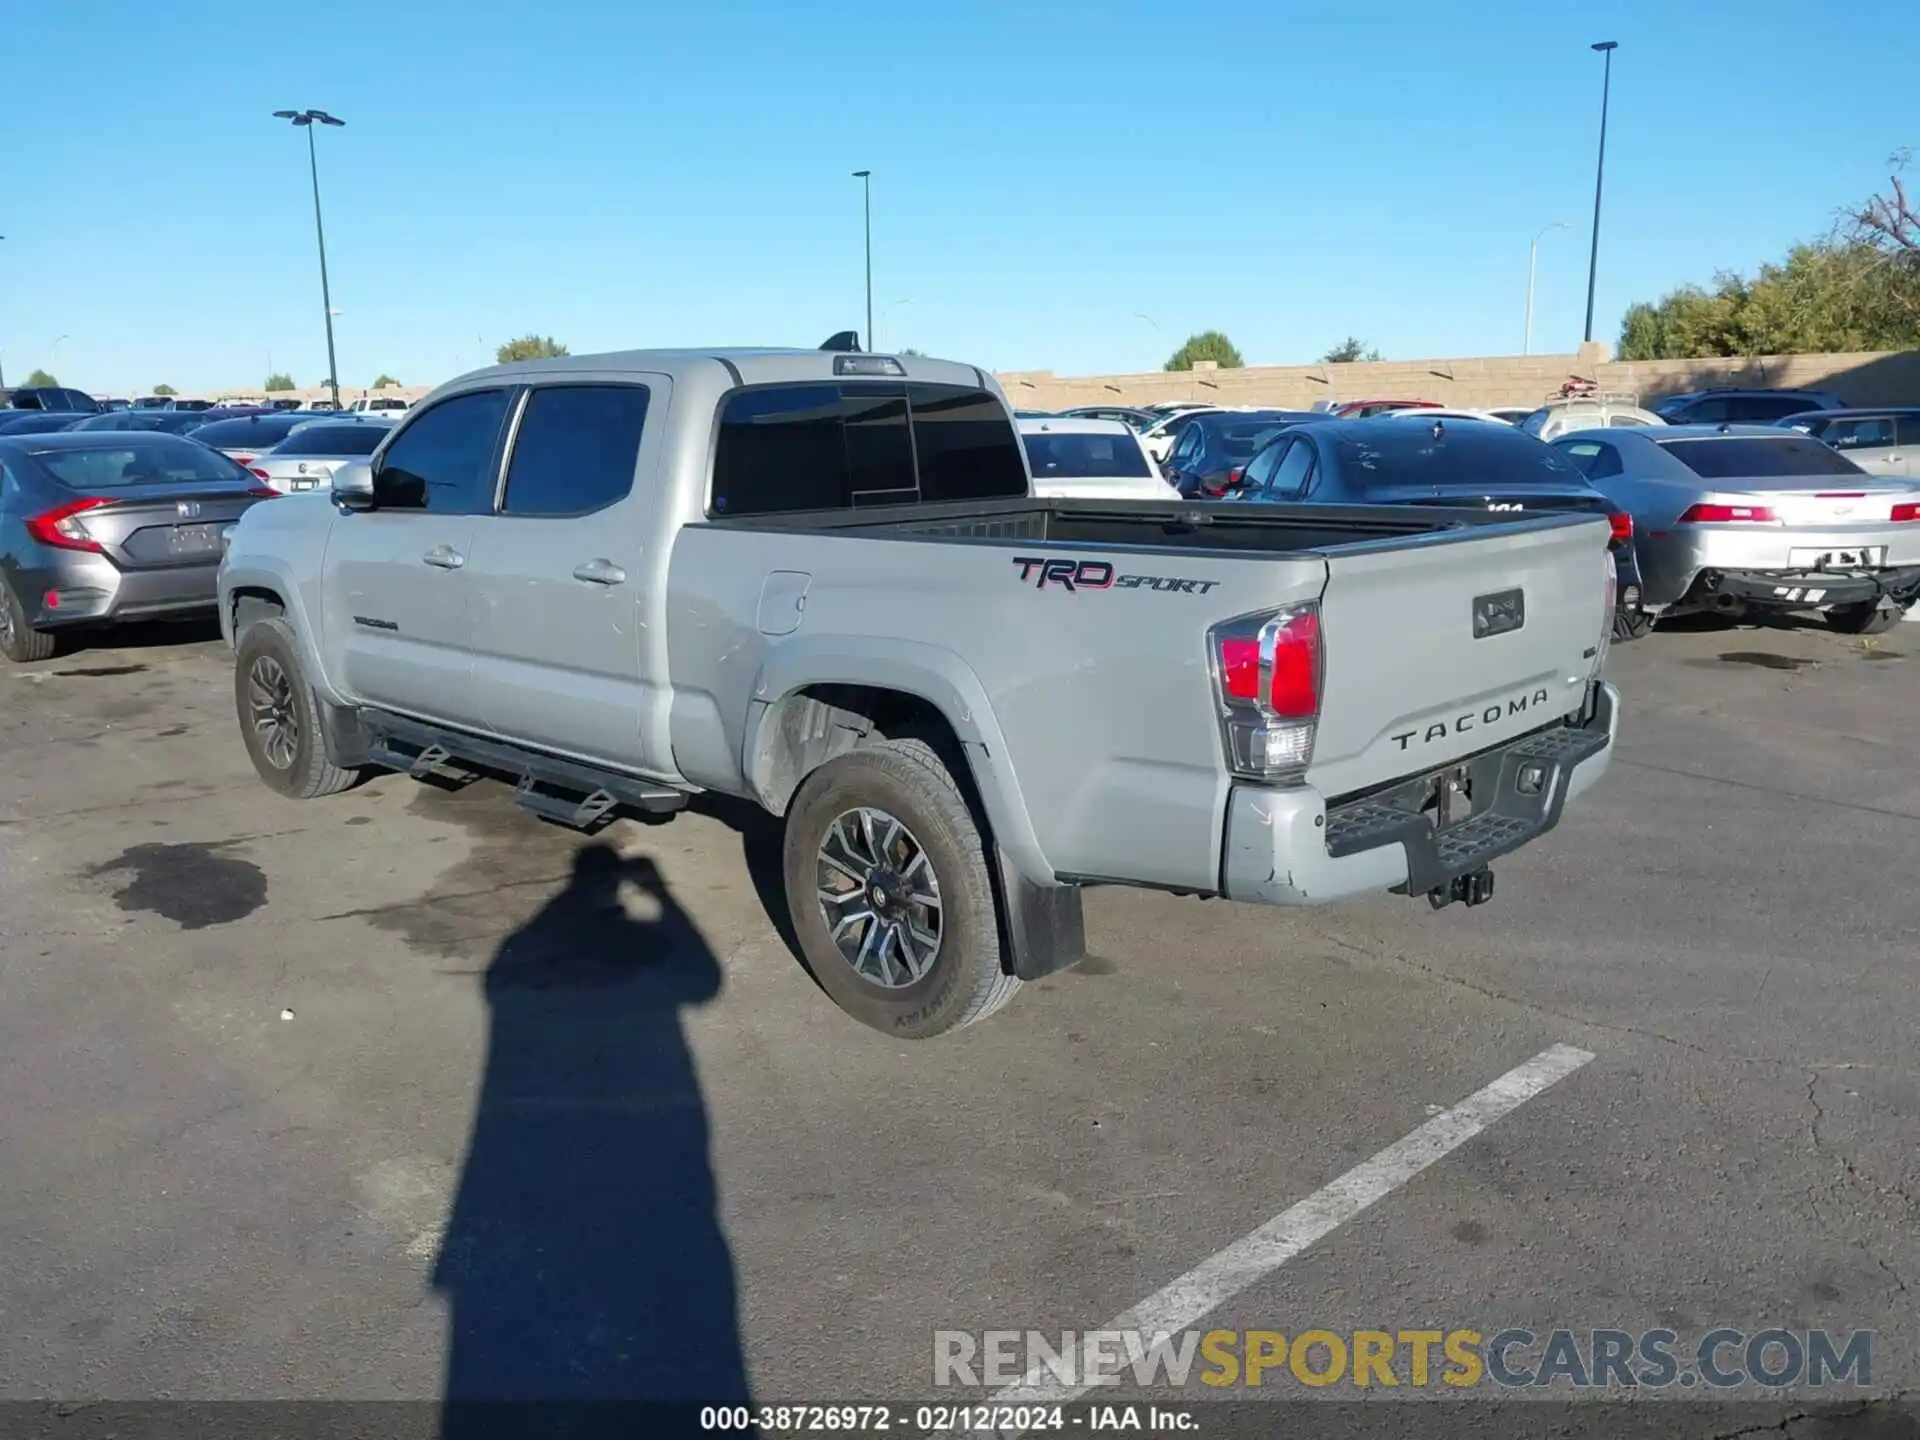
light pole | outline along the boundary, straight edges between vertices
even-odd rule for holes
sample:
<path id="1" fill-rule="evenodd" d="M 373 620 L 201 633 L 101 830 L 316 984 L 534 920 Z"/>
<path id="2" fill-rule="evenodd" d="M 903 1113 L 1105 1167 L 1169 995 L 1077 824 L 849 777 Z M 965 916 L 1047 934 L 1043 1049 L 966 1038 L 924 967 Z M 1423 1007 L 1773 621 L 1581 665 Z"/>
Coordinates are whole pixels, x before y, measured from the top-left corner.
<path id="1" fill-rule="evenodd" d="M 1589 278 L 1583 341 L 1592 342 L 1598 252 L 1608 111 L 1610 96 L 1611 53 L 1618 48 L 1618 42 L 1606 41 L 1593 43 L 1590 48 L 1604 55 L 1603 91 L 1590 255 Z"/>
<path id="2" fill-rule="evenodd" d="M 1540 240 L 1548 233 L 1561 228 L 1570 228 L 1570 222 L 1555 222 L 1539 230 L 1530 245 L 1523 346 L 1523 356 L 1530 354 L 1537 259 L 1537 251 Z"/>
<path id="3" fill-rule="evenodd" d="M 3 364 L 0 364 L 0 396 L 4 396 L 5 391 L 4 370 Z M 0 240 L 4 240 L 6 236 L 0 235 Z"/>
<path id="4" fill-rule="evenodd" d="M 866 333 L 868 347 L 875 345 L 873 331 L 872 269 L 871 211 L 871 170 L 864 169 L 852 173 L 854 178 L 861 178 L 863 182 L 865 245 Z"/>
<path id="5" fill-rule="evenodd" d="M 339 410 L 339 392 L 332 320 L 335 313 L 331 305 L 327 268 L 313 131 L 313 125 L 343 126 L 345 122 L 323 111 L 310 109 L 304 111 L 284 110 L 274 112 L 274 117 L 287 120 L 307 133 L 323 296 L 329 364 L 329 387 L 335 410 Z"/>

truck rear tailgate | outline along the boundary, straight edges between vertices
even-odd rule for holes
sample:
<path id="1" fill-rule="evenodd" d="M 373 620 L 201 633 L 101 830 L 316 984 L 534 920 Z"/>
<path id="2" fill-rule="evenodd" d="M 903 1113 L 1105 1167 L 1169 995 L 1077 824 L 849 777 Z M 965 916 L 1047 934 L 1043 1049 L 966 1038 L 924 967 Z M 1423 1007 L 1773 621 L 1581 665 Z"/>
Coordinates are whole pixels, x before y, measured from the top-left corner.
<path id="1" fill-rule="evenodd" d="M 1542 520 L 1330 549 L 1320 616 L 1326 668 L 1316 744 L 1307 780 L 1331 800 L 1436 769 L 1580 710 L 1610 624 L 1608 585 L 1610 528 L 1603 517 L 1569 517 L 1546 524 Z"/>

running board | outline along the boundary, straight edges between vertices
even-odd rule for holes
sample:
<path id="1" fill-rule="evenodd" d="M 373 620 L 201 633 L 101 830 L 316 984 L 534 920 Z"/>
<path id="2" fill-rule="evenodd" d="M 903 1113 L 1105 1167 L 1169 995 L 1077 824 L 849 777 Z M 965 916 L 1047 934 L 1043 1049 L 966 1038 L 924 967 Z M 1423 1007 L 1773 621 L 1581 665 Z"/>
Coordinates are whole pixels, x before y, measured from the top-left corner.
<path id="1" fill-rule="evenodd" d="M 432 778 L 464 785 L 489 772 L 514 783 L 516 804 L 542 818 L 577 829 L 592 830 L 610 821 L 622 807 L 658 816 L 673 813 L 685 807 L 690 793 L 664 784 L 509 745 L 503 742 L 441 729 L 408 718 L 364 710 L 357 716 L 367 735 L 366 762 L 420 779 Z"/>

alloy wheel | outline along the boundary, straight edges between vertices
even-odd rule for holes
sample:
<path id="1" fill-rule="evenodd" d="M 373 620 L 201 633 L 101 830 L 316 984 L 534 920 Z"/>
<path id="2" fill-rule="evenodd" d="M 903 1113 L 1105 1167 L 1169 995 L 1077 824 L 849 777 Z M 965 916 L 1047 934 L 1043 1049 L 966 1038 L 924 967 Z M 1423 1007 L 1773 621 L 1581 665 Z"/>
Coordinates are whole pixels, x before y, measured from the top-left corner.
<path id="1" fill-rule="evenodd" d="M 278 660 L 268 654 L 255 659 L 248 676 L 248 701 L 251 721 L 263 756 L 276 770 L 291 769 L 295 759 L 299 734 L 298 718 L 291 678 Z"/>
<path id="2" fill-rule="evenodd" d="M 904 988 L 926 976 L 938 955 L 943 931 L 939 880 L 926 850 L 903 821 L 875 807 L 860 807 L 841 813 L 829 826 L 817 853 L 817 900 L 831 940 L 857 975 L 888 989 Z"/>

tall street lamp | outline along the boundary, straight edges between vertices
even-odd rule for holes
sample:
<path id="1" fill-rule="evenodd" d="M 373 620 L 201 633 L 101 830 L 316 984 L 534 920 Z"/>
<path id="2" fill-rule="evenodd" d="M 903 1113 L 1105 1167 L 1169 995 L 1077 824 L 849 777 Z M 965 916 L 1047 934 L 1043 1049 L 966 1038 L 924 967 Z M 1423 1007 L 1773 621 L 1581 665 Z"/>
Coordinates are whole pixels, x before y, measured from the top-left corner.
<path id="1" fill-rule="evenodd" d="M 1589 279 L 1583 340 L 1590 343 L 1593 337 L 1593 319 L 1604 170 L 1612 52 L 1618 48 L 1618 42 L 1606 41 L 1592 44 L 1589 48 L 1604 55 L 1603 91 L 1590 256 Z"/>
<path id="2" fill-rule="evenodd" d="M 335 410 L 339 410 L 339 391 L 332 320 L 335 313 L 331 305 L 313 133 L 313 125 L 342 126 L 345 122 L 321 110 L 311 109 L 305 111 L 285 110 L 273 112 L 275 117 L 287 120 L 295 126 L 305 129 L 307 134 L 323 295 L 329 365 L 329 387 Z"/>
<path id="3" fill-rule="evenodd" d="M 871 212 L 871 170 L 863 169 L 852 173 L 854 178 L 863 179 L 865 242 L 866 334 L 868 347 L 876 345 L 873 328 L 872 270 Z"/>
<path id="4" fill-rule="evenodd" d="M 4 395 L 5 390 L 4 371 L 3 365 L 0 365 L 0 395 Z M 4 240 L 6 236 L 0 235 L 0 240 Z"/>
<path id="5" fill-rule="evenodd" d="M 1530 354 L 1538 247 L 1541 239 L 1548 233 L 1561 228 L 1570 228 L 1570 222 L 1554 222 L 1537 233 L 1530 246 L 1525 312 L 1525 322 L 1523 346 L 1523 356 Z"/>

